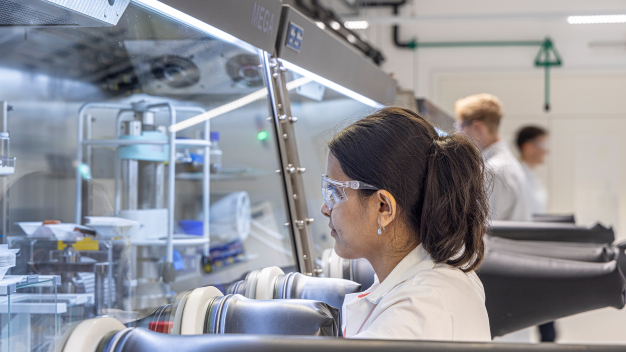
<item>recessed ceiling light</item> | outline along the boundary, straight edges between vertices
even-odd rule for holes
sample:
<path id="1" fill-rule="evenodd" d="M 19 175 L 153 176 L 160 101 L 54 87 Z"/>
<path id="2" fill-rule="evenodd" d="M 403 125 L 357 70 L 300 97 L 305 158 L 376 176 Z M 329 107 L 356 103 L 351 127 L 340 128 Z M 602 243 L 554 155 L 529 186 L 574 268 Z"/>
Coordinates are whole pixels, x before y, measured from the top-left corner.
<path id="1" fill-rule="evenodd" d="M 567 19 L 568 23 L 573 24 L 607 24 L 622 23 L 626 23 L 626 15 L 622 14 L 623 15 L 605 15 L 583 16 L 569 16 Z"/>
<path id="2" fill-rule="evenodd" d="M 322 29 L 325 29 L 326 27 L 326 26 L 323 22 L 319 21 L 315 23 L 317 24 L 317 26 Z"/>
<path id="3" fill-rule="evenodd" d="M 341 24 L 335 21 L 334 20 L 331 24 L 331 27 L 335 30 L 339 30 L 341 28 Z"/>

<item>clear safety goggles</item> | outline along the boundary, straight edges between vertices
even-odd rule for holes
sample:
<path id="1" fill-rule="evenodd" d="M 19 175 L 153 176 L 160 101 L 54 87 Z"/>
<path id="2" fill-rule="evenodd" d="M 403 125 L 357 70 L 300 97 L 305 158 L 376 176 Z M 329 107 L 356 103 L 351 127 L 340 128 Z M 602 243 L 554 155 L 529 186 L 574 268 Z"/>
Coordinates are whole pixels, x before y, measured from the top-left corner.
<path id="1" fill-rule="evenodd" d="M 324 201 L 330 211 L 335 205 L 336 205 L 347 200 L 347 196 L 345 192 L 345 188 L 360 189 L 378 190 L 379 188 L 363 182 L 357 181 L 339 181 L 328 178 L 326 175 L 321 175 L 321 188 Z"/>

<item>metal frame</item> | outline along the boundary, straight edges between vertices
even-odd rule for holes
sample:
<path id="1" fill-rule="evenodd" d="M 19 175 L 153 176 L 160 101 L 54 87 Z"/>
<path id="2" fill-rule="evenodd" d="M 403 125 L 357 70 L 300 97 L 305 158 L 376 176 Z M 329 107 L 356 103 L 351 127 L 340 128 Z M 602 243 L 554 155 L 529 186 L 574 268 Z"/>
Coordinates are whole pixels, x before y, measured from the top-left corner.
<path id="1" fill-rule="evenodd" d="M 0 243 L 6 243 L 8 224 L 8 187 L 7 176 L 3 177 L 0 177 L 2 179 L 1 184 L 1 195 L 2 199 L 0 205 L 0 209 L 1 223 L 0 227 L 2 239 Z M 7 101 L 0 101 L 0 112 L 1 128 L 0 132 L 8 132 L 8 113 L 11 109 Z"/>
<path id="2" fill-rule="evenodd" d="M 90 147 L 95 146 L 111 146 L 118 147 L 122 145 L 141 144 L 169 145 L 168 171 L 168 222 L 166 260 L 169 264 L 173 262 L 174 232 L 175 179 L 175 155 L 177 147 L 191 145 L 204 147 L 203 184 L 203 210 L 204 214 L 203 241 L 194 240 L 186 241 L 182 240 L 175 243 L 193 245 L 204 244 L 204 254 L 208 256 L 210 239 L 209 233 L 210 175 L 209 171 L 210 147 L 210 119 L 204 122 L 205 140 L 176 140 L 176 132 L 169 131 L 168 141 L 160 140 L 153 140 L 133 141 L 120 139 L 119 125 L 122 121 L 122 113 L 134 111 L 132 105 L 99 103 L 87 103 L 80 108 L 78 119 L 78 137 L 76 161 L 81 164 L 85 162 L 83 155 L 83 147 L 88 147 L 86 155 L 90 155 Z M 85 138 L 85 118 L 90 116 L 85 113 L 92 109 L 109 109 L 118 110 L 116 121 L 117 140 L 91 140 L 89 135 Z M 164 103 L 148 104 L 146 108 L 151 109 L 165 108 L 169 110 L 170 115 L 169 122 L 173 126 L 177 120 L 176 112 L 185 112 L 204 113 L 204 109 L 197 107 L 174 107 L 169 101 Z M 76 190 L 75 221 L 78 225 L 82 223 L 82 178 L 77 164 L 76 171 Z M 120 212 L 121 196 L 120 183 L 121 161 L 116 158 L 114 167 L 115 177 L 115 213 Z M 140 244 L 151 245 L 158 245 L 162 241 L 150 241 Z M 91 160 L 87 160 L 85 164 L 90 165 Z M 88 133 L 91 128 L 87 128 Z"/>
<path id="3" fill-rule="evenodd" d="M 292 117 L 285 73 L 288 71 L 276 57 L 271 57 L 269 61 L 269 67 L 265 68 L 269 71 L 271 79 L 268 88 L 273 105 L 272 109 L 274 114 L 273 118 L 276 131 L 276 138 L 281 155 L 282 170 L 280 170 L 284 180 L 290 216 L 290 226 L 293 235 L 295 250 L 300 270 L 304 275 L 316 276 L 320 273 L 315 260 L 313 238 L 310 225 L 314 218 L 309 218 L 305 195 L 303 179 L 301 175 L 307 170 L 300 165 L 293 123 L 297 123 L 297 117 Z"/>
<path id="4" fill-rule="evenodd" d="M 306 265 L 307 252 L 304 252 L 300 239 L 301 237 L 295 225 L 297 220 L 295 201 L 290 195 L 294 194 L 293 186 L 286 172 L 289 161 L 285 144 L 280 127 L 279 119 L 283 103 L 284 97 L 281 95 L 276 81 L 274 69 L 277 65 L 277 61 L 269 56 L 268 52 L 262 52 L 262 65 L 266 79 L 268 94 L 269 105 L 272 115 L 268 120 L 272 122 L 274 134 L 277 145 L 278 156 L 281 169 L 276 171 L 282 176 L 285 195 L 285 200 L 287 208 L 287 217 L 290 221 L 284 225 L 289 227 L 292 239 L 292 248 L 296 262 L 299 271 L 305 273 L 308 266 Z"/>

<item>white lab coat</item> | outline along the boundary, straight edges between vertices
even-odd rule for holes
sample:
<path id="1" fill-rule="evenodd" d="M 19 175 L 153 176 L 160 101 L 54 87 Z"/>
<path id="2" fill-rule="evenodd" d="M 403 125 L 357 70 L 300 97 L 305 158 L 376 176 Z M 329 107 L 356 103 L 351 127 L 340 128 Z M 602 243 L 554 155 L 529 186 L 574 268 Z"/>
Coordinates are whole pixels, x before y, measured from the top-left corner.
<path id="1" fill-rule="evenodd" d="M 545 214 L 547 211 L 547 193 L 536 174 L 529 166 L 528 164 L 523 161 L 520 161 L 527 179 L 527 184 L 529 188 L 529 193 L 531 200 L 531 214 Z"/>
<path id="2" fill-rule="evenodd" d="M 346 295 L 342 310 L 343 320 L 342 329 L 346 338 L 396 339 L 411 339 L 461 341 L 490 341 L 491 337 L 483 287 L 475 272 L 465 273 L 458 269 L 442 264 L 435 264 L 429 255 L 420 244 L 401 261 L 381 284 L 377 277 L 372 287 L 362 293 Z"/>
<path id="3" fill-rule="evenodd" d="M 488 175 L 487 185 L 493 187 L 489 189 L 489 202 L 491 210 L 492 220 L 525 221 L 532 221 L 531 199 L 528 190 L 529 188 L 524 171 L 520 163 L 510 150 L 505 141 L 501 140 L 485 148 L 482 153 Z"/>

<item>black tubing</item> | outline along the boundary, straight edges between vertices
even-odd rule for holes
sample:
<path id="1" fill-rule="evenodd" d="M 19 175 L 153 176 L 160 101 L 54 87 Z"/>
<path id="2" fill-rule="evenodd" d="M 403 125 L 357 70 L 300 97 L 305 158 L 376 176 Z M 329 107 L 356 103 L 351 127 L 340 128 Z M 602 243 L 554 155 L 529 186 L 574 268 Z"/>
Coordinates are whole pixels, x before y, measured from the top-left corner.
<path id="1" fill-rule="evenodd" d="M 489 235 L 485 237 L 485 244 L 488 249 L 495 250 L 499 250 L 542 257 L 590 262 L 607 262 L 616 259 L 618 250 L 617 247 L 605 244 L 565 242 L 529 241 L 513 240 Z"/>
<path id="2" fill-rule="evenodd" d="M 572 352 L 576 351 L 597 352 L 605 352 L 624 351 L 624 346 L 598 345 L 526 344 L 442 342 L 416 341 L 345 339 L 315 337 L 303 337 L 260 335 L 195 335 L 191 336 L 169 335 L 156 333 L 140 328 L 129 331 L 123 342 L 119 344 L 115 352 L 242 352 L 315 352 L 319 351 L 328 352 L 386 352 L 390 351 L 399 352 L 459 352 L 463 351 L 476 352 Z"/>
<path id="3" fill-rule="evenodd" d="M 565 242 L 600 243 L 609 244 L 613 243 L 615 239 L 615 235 L 612 228 L 607 228 L 599 224 L 592 227 L 585 227 L 564 223 L 546 223 L 524 222 L 493 221 L 490 230 L 490 234 L 494 236 L 517 240 L 538 241 Z"/>
<path id="4" fill-rule="evenodd" d="M 539 257 L 496 250 L 488 250 L 483 263 L 477 272 L 484 286 L 486 297 L 486 305 L 489 317 L 492 336 L 498 336 L 560 318 L 584 312 L 607 307 L 621 308 L 625 305 L 624 296 L 626 281 L 619 268 L 617 261 L 612 261 L 605 263 L 592 263 Z"/>

